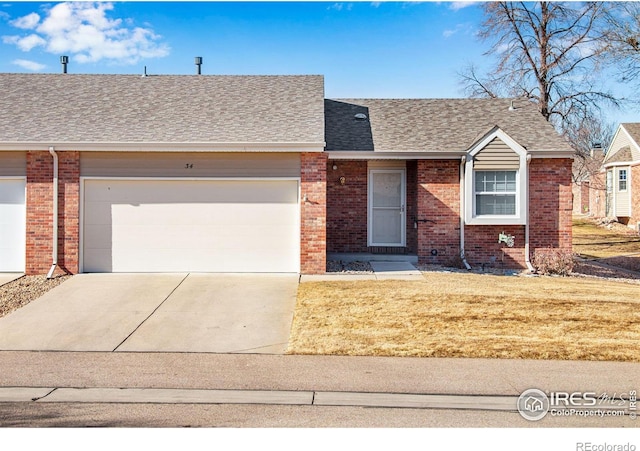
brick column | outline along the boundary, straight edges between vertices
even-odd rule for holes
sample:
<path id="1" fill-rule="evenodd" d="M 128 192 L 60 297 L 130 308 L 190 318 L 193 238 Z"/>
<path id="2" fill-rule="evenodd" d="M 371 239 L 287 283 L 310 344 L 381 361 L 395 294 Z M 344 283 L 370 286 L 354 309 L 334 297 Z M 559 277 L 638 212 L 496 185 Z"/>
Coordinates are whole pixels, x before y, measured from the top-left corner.
<path id="1" fill-rule="evenodd" d="M 27 184 L 26 207 L 27 211 L 26 262 L 26 274 L 46 274 L 52 265 L 53 213 L 53 158 L 48 151 L 28 151 L 27 156 Z M 57 273 L 66 272 L 74 273 L 78 272 L 79 224 L 79 152 L 58 152 L 59 160 L 59 179 L 58 268 Z"/>
<path id="2" fill-rule="evenodd" d="M 74 274 L 79 272 L 79 191 L 80 161 L 79 152 L 58 152 L 59 158 L 59 212 L 58 235 L 59 239 L 58 258 L 58 265 L 59 271 Z"/>
<path id="3" fill-rule="evenodd" d="M 530 238 L 530 245 L 532 256 L 536 248 L 556 248 L 571 251 L 572 247 L 572 182 L 571 177 L 572 159 L 537 159 L 533 158 L 530 163 L 529 178 Z"/>
<path id="4" fill-rule="evenodd" d="M 449 264 L 455 263 L 459 256 L 460 234 L 460 211 L 459 160 L 418 160 L 417 167 L 417 218 L 428 222 L 418 222 L 417 244 L 419 261 L 422 263 Z M 432 251 L 438 254 L 433 256 Z"/>
<path id="5" fill-rule="evenodd" d="M 300 273 L 309 274 L 321 274 L 326 272 L 326 177 L 327 159 L 325 153 L 301 153 L 301 243 L 300 247 L 301 257 Z"/>

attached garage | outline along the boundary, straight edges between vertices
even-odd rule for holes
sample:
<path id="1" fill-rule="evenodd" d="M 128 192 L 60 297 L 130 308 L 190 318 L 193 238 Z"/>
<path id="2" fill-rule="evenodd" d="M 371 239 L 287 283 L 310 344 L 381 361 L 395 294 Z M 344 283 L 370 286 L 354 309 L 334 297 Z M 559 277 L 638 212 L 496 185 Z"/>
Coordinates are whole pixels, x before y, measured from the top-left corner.
<path id="1" fill-rule="evenodd" d="M 26 225 L 25 190 L 26 182 L 26 178 L 16 178 L 0 177 L 0 272 L 22 272 L 25 270 L 26 238 Z"/>
<path id="2" fill-rule="evenodd" d="M 96 179 L 83 179 L 82 272 L 300 272 L 299 179 Z"/>

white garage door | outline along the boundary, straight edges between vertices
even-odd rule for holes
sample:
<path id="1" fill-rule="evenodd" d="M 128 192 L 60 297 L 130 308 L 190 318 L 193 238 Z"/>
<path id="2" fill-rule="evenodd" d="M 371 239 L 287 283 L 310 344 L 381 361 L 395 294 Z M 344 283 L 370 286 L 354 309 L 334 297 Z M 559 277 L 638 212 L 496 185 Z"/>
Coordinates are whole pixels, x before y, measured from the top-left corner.
<path id="1" fill-rule="evenodd" d="M 4 179 L 0 178 L 0 272 L 23 272 L 25 269 L 25 259 L 26 221 L 25 198 L 25 179 Z"/>
<path id="2" fill-rule="evenodd" d="M 298 272 L 300 255 L 298 180 L 108 180 L 86 179 L 84 183 L 83 238 L 83 272 Z"/>

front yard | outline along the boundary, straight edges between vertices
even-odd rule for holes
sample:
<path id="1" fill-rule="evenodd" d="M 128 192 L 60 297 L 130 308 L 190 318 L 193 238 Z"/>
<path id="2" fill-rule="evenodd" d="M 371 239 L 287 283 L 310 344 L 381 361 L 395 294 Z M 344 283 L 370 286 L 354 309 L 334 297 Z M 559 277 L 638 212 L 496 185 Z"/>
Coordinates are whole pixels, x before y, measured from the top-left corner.
<path id="1" fill-rule="evenodd" d="M 314 282 L 300 284 L 288 354 L 303 354 L 493 358 L 640 361 L 640 285 L 599 279 L 484 275 L 456 272 L 426 272 L 425 282 L 393 281 Z"/>
<path id="2" fill-rule="evenodd" d="M 620 224 L 614 223 L 599 226 L 593 219 L 573 219 L 573 252 L 586 260 L 597 260 L 607 264 L 635 271 L 640 271 L 640 238 L 638 232 Z"/>

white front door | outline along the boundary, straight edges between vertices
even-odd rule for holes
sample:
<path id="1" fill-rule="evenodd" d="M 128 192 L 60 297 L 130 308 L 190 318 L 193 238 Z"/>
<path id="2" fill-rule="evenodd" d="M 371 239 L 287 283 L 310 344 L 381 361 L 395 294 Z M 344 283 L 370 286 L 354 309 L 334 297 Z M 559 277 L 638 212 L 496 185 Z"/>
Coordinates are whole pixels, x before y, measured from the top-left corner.
<path id="1" fill-rule="evenodd" d="M 405 169 L 371 169 L 369 173 L 368 202 L 368 246 L 405 246 L 406 225 L 405 200 Z"/>
<path id="2" fill-rule="evenodd" d="M 25 196 L 25 179 L 0 179 L 0 272 L 23 272 L 25 268 L 26 217 Z"/>

